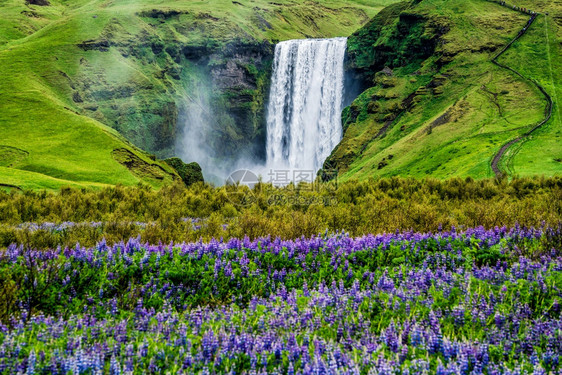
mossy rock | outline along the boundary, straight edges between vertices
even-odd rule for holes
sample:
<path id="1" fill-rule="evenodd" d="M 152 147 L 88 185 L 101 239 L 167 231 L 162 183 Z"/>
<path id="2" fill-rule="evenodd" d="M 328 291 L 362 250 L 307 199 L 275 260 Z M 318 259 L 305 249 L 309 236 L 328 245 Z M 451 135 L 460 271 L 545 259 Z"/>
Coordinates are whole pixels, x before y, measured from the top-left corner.
<path id="1" fill-rule="evenodd" d="M 30 154 L 26 151 L 15 147 L 0 145 L 0 166 L 5 167 L 10 167 L 19 162 L 24 161 L 28 156 Z"/>
<path id="2" fill-rule="evenodd" d="M 155 163 L 148 163 L 130 150 L 123 148 L 119 148 L 112 151 L 112 155 L 115 160 L 127 168 L 136 176 L 142 179 L 153 179 L 163 181 L 168 173 L 159 165 Z"/>
<path id="3" fill-rule="evenodd" d="M 164 160 L 165 162 L 176 170 L 178 174 L 187 186 L 191 185 L 198 182 L 204 182 L 204 178 L 202 172 L 202 170 L 199 164 L 195 162 L 189 163 L 185 163 L 179 158 L 175 157 Z"/>

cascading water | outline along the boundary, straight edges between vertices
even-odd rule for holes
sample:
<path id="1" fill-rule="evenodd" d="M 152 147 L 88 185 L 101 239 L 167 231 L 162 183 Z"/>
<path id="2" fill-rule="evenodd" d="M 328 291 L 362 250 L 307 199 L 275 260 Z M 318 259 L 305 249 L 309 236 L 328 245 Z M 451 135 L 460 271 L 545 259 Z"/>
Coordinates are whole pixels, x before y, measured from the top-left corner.
<path id="1" fill-rule="evenodd" d="M 327 157 L 341 140 L 342 136 L 341 114 L 343 105 L 344 87 L 344 61 L 347 44 L 347 38 L 336 38 L 332 39 L 316 39 L 294 40 L 279 43 L 276 47 L 267 119 L 267 160 L 266 164 L 268 168 L 282 168 L 294 170 L 309 170 L 318 171 Z"/>

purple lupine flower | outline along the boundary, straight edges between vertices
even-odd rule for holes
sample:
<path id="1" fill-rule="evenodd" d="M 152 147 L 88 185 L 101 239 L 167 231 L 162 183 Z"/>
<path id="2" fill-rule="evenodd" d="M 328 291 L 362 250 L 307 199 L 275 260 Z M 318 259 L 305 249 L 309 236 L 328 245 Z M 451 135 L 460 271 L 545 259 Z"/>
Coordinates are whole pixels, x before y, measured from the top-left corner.
<path id="1" fill-rule="evenodd" d="M 110 366 L 110 370 L 109 370 L 111 375 L 120 375 L 121 373 L 121 367 L 114 355 L 111 358 Z"/>
<path id="2" fill-rule="evenodd" d="M 29 355 L 28 358 L 27 365 L 27 369 L 26 374 L 31 375 L 35 374 L 36 359 L 36 354 L 34 350 L 31 350 Z"/>

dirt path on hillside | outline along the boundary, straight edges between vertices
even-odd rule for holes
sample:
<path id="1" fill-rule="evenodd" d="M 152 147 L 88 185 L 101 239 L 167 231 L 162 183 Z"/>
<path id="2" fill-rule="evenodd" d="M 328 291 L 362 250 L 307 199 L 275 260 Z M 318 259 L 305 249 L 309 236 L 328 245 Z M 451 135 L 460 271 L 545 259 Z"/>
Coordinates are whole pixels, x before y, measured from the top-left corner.
<path id="1" fill-rule="evenodd" d="M 553 94 L 554 101 L 557 105 L 556 108 L 558 116 L 558 122 L 561 123 L 562 119 L 560 112 L 560 108 L 556 87 L 554 76 L 554 72 L 552 66 L 552 58 L 551 54 L 550 41 L 548 25 L 548 16 L 546 16 L 545 21 L 545 34 L 547 45 L 547 53 L 549 61 L 549 66 L 551 82 L 553 89 L 554 89 Z"/>
<path id="2" fill-rule="evenodd" d="M 545 98 L 547 103 L 545 109 L 545 118 L 524 134 L 504 144 L 492 160 L 491 167 L 497 177 L 500 177 L 504 175 L 500 168 L 500 163 L 503 157 L 511 146 L 531 135 L 534 131 L 538 129 L 548 122 L 552 116 L 553 102 L 552 98 L 538 82 L 530 78 L 525 76 L 516 70 L 508 66 L 498 62 L 498 58 L 502 56 L 510 47 L 526 33 L 533 24 L 539 14 L 529 10 L 509 5 L 504 1 L 500 1 L 488 0 L 499 4 L 515 11 L 522 12 L 526 14 L 531 14 L 531 17 L 524 28 L 519 32 L 517 36 L 506 45 L 491 61 L 496 65 L 504 69 L 506 69 L 514 73 L 523 79 L 530 82 L 539 89 Z"/>

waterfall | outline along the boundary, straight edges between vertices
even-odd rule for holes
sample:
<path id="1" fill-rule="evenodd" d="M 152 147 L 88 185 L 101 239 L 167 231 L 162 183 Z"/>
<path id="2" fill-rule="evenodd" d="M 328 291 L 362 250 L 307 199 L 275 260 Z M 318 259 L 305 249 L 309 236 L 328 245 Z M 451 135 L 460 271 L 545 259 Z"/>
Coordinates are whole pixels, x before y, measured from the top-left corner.
<path id="1" fill-rule="evenodd" d="M 342 136 L 341 116 L 344 91 L 344 60 L 347 43 L 347 38 L 335 38 L 333 39 L 316 39 L 292 40 L 279 43 L 276 47 L 267 117 L 267 134 L 266 155 L 268 168 L 283 168 L 291 170 L 307 170 L 318 171 L 331 152 L 341 140 Z"/>

